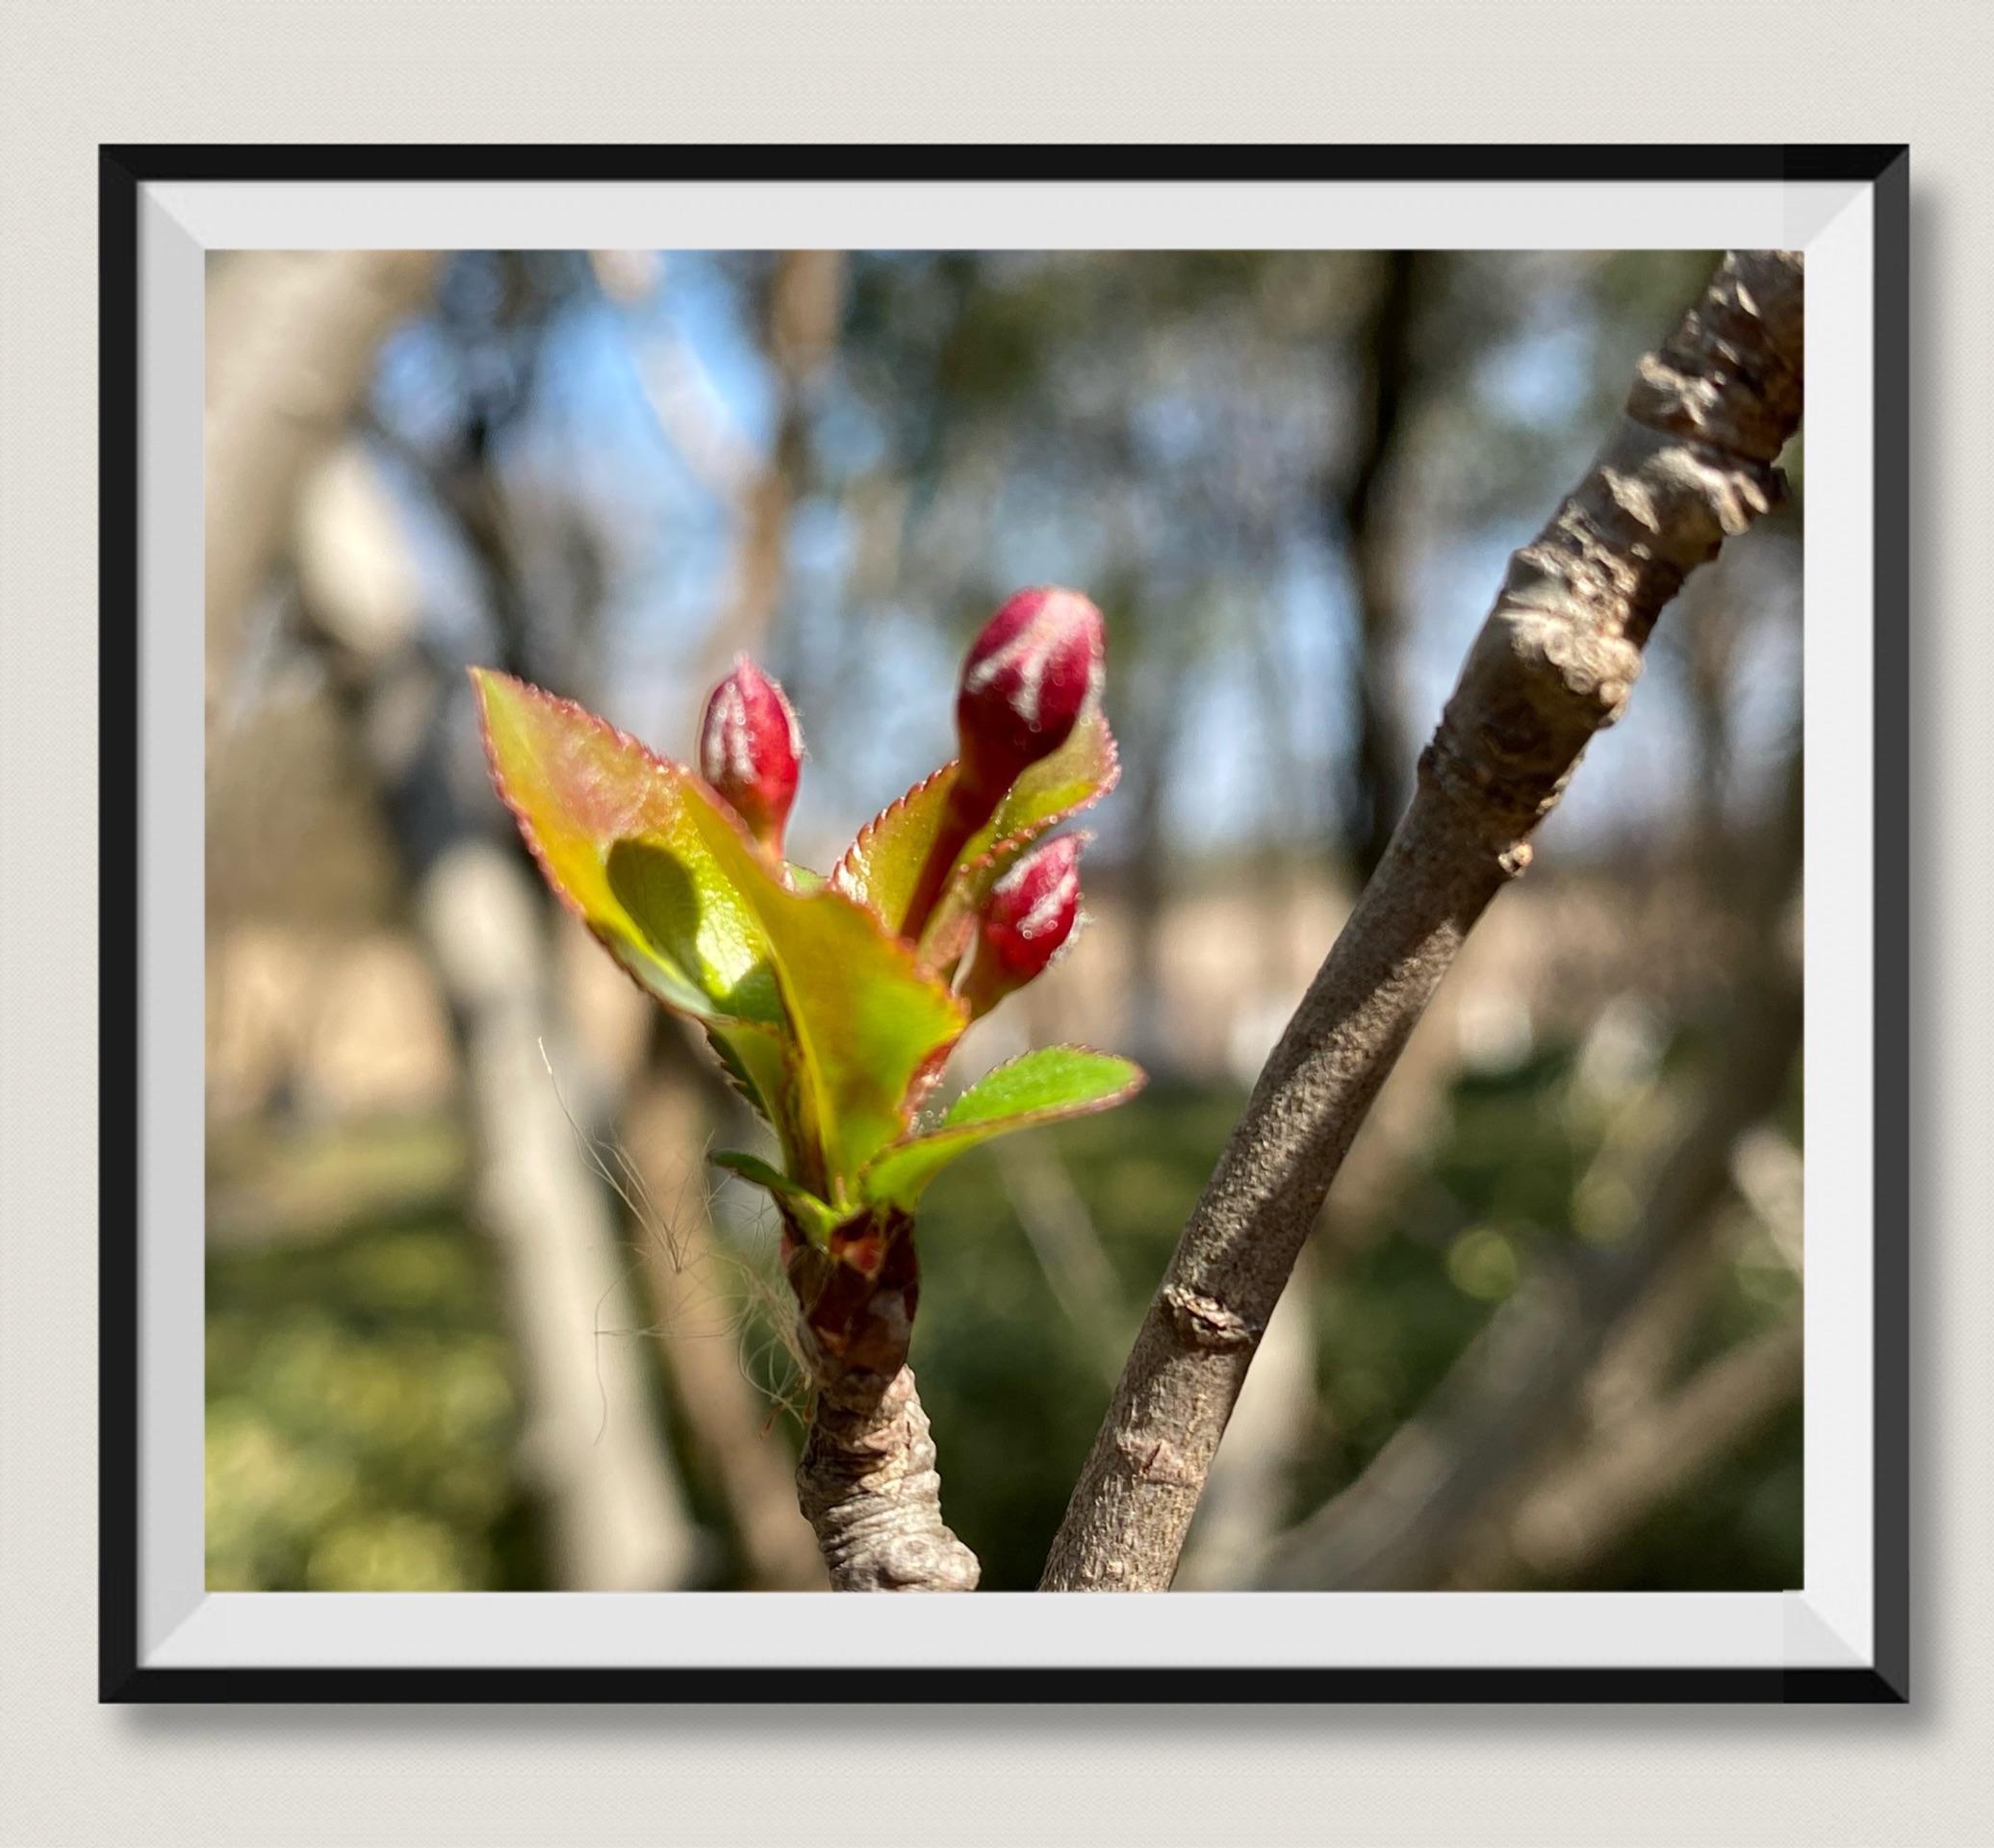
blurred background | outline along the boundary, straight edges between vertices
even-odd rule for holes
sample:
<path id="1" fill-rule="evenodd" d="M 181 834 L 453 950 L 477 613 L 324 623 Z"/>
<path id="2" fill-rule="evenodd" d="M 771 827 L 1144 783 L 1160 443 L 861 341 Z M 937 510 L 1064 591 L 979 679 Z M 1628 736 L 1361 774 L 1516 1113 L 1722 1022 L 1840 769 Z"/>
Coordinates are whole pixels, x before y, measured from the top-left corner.
<path id="1" fill-rule="evenodd" d="M 827 867 L 864 820 L 952 754 L 953 680 L 968 637 L 1013 588 L 1061 581 L 1090 593 L 1110 618 L 1108 705 L 1125 766 L 1083 867 L 1088 923 L 1068 960 L 968 1036 L 956 1082 L 1037 1041 L 1074 1039 L 1138 1057 L 1153 1082 L 1133 1105 L 966 1157 L 927 1196 L 912 1361 L 938 1442 L 945 1511 L 996 1589 L 1030 1588 L 1166 1256 L 1265 1056 L 1381 851 L 1457 667 L 1503 573 L 1603 441 L 1633 371 L 1701 290 L 1715 253 L 253 253 L 211 257 L 207 327 L 207 1582 L 218 1588 L 815 1588 L 824 1580 L 789 1479 L 801 1431 L 770 1210 L 703 1160 L 743 1133 L 703 1053 L 550 900 L 487 785 L 463 667 L 503 665 L 683 758 L 704 693 L 742 650 L 779 676 L 801 710 L 809 755 L 790 851 Z M 1419 1028 L 1340 1176 L 1218 1455 L 1181 1586 L 1776 1588 L 1801 1583 L 1800 712 L 1802 470 L 1792 504 L 1728 546 L 1663 616 L 1626 720 L 1593 745 L 1526 877 L 1497 899 Z"/>

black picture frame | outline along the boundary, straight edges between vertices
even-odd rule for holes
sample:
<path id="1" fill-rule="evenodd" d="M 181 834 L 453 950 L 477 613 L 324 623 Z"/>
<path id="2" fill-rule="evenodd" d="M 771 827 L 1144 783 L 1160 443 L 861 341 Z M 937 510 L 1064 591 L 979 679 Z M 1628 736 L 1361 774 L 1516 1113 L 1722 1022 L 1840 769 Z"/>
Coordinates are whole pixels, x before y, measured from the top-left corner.
<path id="1" fill-rule="evenodd" d="M 1908 149 L 1899 146 L 106 146 L 100 150 L 100 879 L 105 918 L 141 918 L 141 192 L 164 181 L 817 180 L 1852 181 L 1874 190 L 1874 1660 L 1865 1667 L 839 1668 L 834 1691 L 841 1702 L 1905 1702 L 1909 1696 L 1909 840 Z M 141 1657 L 141 972 L 136 932 L 104 933 L 100 978 L 100 1389 L 99 1693 L 104 1702 L 788 1702 L 824 1681 L 822 1669 L 627 1667 L 211 1667 L 148 1666 Z"/>

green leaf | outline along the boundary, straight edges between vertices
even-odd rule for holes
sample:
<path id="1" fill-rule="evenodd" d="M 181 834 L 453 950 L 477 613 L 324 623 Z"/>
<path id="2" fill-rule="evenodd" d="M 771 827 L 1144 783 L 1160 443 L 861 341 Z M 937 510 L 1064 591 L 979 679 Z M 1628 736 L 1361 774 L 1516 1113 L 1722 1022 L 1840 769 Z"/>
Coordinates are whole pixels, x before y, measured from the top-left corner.
<path id="1" fill-rule="evenodd" d="M 1112 1107 L 1137 1093 L 1147 1077 L 1132 1061 L 1074 1046 L 1056 1046 L 1033 1051 L 992 1070 L 961 1095 L 933 1130 L 884 1150 L 867 1167 L 861 1181 L 862 1198 L 869 1204 L 888 1202 L 911 1212 L 921 1193 L 942 1167 L 980 1143 L 1010 1132 Z"/>
<path id="2" fill-rule="evenodd" d="M 965 847 L 962 859 L 970 861 L 1000 845 L 1028 843 L 1111 791 L 1119 778 L 1118 752 L 1104 713 L 1096 706 L 1086 712 L 1060 749 L 1023 771 L 987 824 Z"/>
<path id="3" fill-rule="evenodd" d="M 472 669 L 493 779 L 550 884 L 633 977 L 663 1003 L 704 1021 L 742 1019 L 776 1026 L 781 1017 L 754 915 L 718 870 L 690 814 L 710 805 L 689 773 L 580 707 L 506 676 Z M 618 844 L 640 839 L 648 852 L 637 861 L 617 855 Z"/>
<path id="4" fill-rule="evenodd" d="M 1119 778 L 1118 753 L 1105 715 L 1096 706 L 1086 713 L 1061 748 L 1024 770 L 985 825 L 964 845 L 952 880 L 923 932 L 920 948 L 923 961 L 937 968 L 951 967 L 967 947 L 970 933 L 992 886 L 1040 836 L 1112 791 Z"/>
<path id="5" fill-rule="evenodd" d="M 868 1158 L 905 1133 L 918 1083 L 936 1068 L 965 1025 L 966 1008 L 858 904 L 814 878 L 798 890 L 695 777 L 576 706 L 497 674 L 473 671 L 494 779 L 552 886 L 631 972 L 663 1001 L 704 1021 L 737 1087 L 778 1125 L 795 1184 L 840 1201 Z"/>
<path id="6" fill-rule="evenodd" d="M 814 1244 L 827 1244 L 831 1231 L 840 1221 L 830 1206 L 758 1157 L 743 1151 L 718 1150 L 709 1155 L 713 1164 L 771 1192 Z"/>
<path id="7" fill-rule="evenodd" d="M 685 807 L 715 864 L 755 916 L 795 1045 L 799 1155 L 814 1156 L 794 1177 L 835 1205 L 847 1199 L 865 1162 L 906 1132 L 917 1081 L 935 1070 L 967 1023 L 967 1008 L 861 905 L 830 886 L 803 894 L 784 886 L 730 815 L 695 801 Z"/>
<path id="8" fill-rule="evenodd" d="M 651 944 L 676 966 L 690 971 L 719 1017 L 778 1027 L 784 1021 L 780 993 L 756 913 L 726 871 L 718 866 L 694 826 L 664 839 L 650 837 L 621 839 L 611 844 L 604 866 L 610 890 Z M 711 806 L 702 790 L 689 784 L 683 820 Z"/>
<path id="9" fill-rule="evenodd" d="M 754 1110 L 777 1128 L 787 1154 L 793 1162 L 800 1144 L 797 1105 L 794 1048 L 785 1030 L 744 1023 L 708 1023 L 705 1035 L 735 1089 Z"/>
<path id="10" fill-rule="evenodd" d="M 890 932 L 899 928 L 942 821 L 957 774 L 957 765 L 951 762 L 909 790 L 866 825 L 830 876 L 832 886 L 866 906 Z"/>

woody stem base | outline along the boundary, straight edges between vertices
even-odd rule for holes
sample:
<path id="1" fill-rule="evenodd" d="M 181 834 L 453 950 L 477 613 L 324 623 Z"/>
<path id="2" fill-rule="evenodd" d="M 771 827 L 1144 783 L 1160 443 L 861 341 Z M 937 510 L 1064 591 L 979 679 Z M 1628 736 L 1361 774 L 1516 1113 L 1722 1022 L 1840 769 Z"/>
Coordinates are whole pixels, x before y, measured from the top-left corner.
<path id="1" fill-rule="evenodd" d="M 816 1395 L 813 1419 L 798 1471 L 799 1502 L 815 1533 L 835 1591 L 973 1591 L 980 1577 L 979 1561 L 942 1521 L 934 1446 L 906 1356 L 919 1286 L 909 1219 L 898 1213 L 839 1228 L 827 1250 L 787 1229 L 782 1246 L 785 1268 L 799 1301 L 802 1353 Z"/>

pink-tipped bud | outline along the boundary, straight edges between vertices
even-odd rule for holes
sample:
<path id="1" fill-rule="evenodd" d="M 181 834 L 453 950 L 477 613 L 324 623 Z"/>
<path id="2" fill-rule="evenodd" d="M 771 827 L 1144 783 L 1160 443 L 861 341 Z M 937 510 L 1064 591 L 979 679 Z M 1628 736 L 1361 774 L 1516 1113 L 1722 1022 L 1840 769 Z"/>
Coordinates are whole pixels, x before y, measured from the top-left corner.
<path id="1" fill-rule="evenodd" d="M 1079 915 L 1080 885 L 1077 863 L 1083 837 L 1068 835 L 1056 838 L 1020 860 L 993 887 L 982 916 L 972 962 L 962 989 L 979 1016 L 999 1000 L 1039 976 L 1070 937 Z"/>
<path id="2" fill-rule="evenodd" d="M 780 858 L 784 828 L 799 783 L 803 741 L 797 718 L 780 687 L 744 655 L 708 699 L 701 728 L 699 760 L 701 775 L 732 807 L 757 840 Z"/>
<path id="3" fill-rule="evenodd" d="M 1086 597 L 1064 588 L 1043 587 L 1019 591 L 995 613 L 977 638 L 965 662 L 957 709 L 961 763 L 960 787 L 993 807 L 1026 767 L 1056 751 L 1067 738 L 1103 672 L 1105 634 L 1101 612 Z"/>

